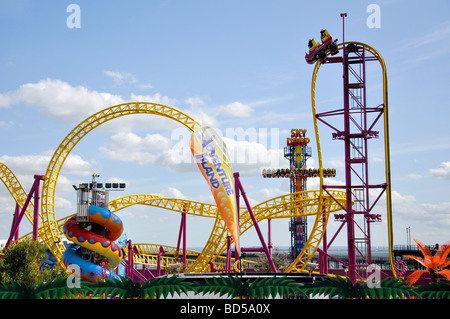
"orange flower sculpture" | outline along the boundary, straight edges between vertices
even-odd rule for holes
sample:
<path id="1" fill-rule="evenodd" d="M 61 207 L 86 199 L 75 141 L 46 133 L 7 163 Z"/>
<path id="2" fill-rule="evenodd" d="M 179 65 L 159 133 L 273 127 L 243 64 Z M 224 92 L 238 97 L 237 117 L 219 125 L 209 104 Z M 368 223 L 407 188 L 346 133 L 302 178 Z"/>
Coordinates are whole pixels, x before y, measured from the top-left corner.
<path id="1" fill-rule="evenodd" d="M 450 269 L 443 269 L 449 265 L 450 265 L 450 258 L 446 258 L 450 252 L 450 240 L 440 246 L 434 257 L 431 253 L 429 248 L 421 242 L 415 239 L 414 239 L 421 251 L 425 258 L 409 255 L 404 255 L 404 257 L 410 258 L 418 262 L 429 270 L 418 270 L 409 275 L 407 279 L 408 285 L 413 285 L 424 273 L 429 273 L 432 282 L 437 282 L 439 274 L 450 280 Z"/>

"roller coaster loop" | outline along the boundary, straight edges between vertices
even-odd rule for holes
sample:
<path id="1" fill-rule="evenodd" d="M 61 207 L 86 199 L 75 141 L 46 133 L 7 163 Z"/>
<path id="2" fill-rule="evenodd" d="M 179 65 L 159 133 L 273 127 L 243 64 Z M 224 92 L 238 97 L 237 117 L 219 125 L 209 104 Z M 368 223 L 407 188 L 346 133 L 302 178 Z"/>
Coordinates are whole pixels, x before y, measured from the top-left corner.
<path id="1" fill-rule="evenodd" d="M 44 182 L 42 187 L 39 238 L 44 242 L 59 264 L 63 265 L 62 258 L 65 248 L 61 238 L 63 224 L 68 218 L 64 218 L 64 222 L 57 220 L 55 210 L 55 193 L 58 178 L 65 160 L 77 143 L 92 130 L 112 119 L 132 114 L 152 114 L 166 117 L 174 120 L 182 124 L 192 131 L 200 127 L 199 123 L 187 115 L 173 108 L 159 104 L 144 102 L 122 104 L 110 107 L 98 112 L 84 120 L 67 135 L 58 147 L 53 155 L 43 178 Z M 315 222 L 305 247 L 294 263 L 289 267 L 289 271 L 303 271 L 317 250 L 326 228 L 329 212 L 340 210 L 345 204 L 345 193 L 340 191 L 332 191 L 332 195 L 338 202 L 330 200 L 330 196 L 317 191 L 310 191 L 299 194 L 288 194 L 271 199 L 252 207 L 256 220 L 304 216 L 315 216 Z M 116 211 L 130 205 L 139 204 L 149 205 L 198 216 L 216 218 L 209 238 L 203 250 L 186 270 L 189 272 L 203 272 L 208 271 L 209 263 L 217 259 L 227 249 L 227 239 L 228 231 L 215 206 L 210 204 L 176 199 L 168 199 L 153 195 L 130 195 L 110 202 L 111 211 Z M 1 163 L 1 179 L 12 195 L 18 205 L 23 206 L 26 194 L 14 174 L 5 165 Z M 241 234 L 254 225 L 245 208 L 242 208 L 240 222 Z M 32 210 L 29 206 L 25 214 L 30 222 L 34 222 Z M 140 258 L 141 254 L 135 254 L 136 259 Z"/>
<path id="2" fill-rule="evenodd" d="M 58 262 L 62 263 L 62 255 L 65 249 L 60 237 L 60 234 L 57 227 L 57 222 L 55 212 L 55 195 L 58 178 L 64 162 L 71 151 L 84 136 L 97 127 L 113 119 L 132 114 L 152 114 L 166 117 L 177 121 L 192 131 L 201 126 L 196 121 L 184 113 L 174 108 L 167 106 L 153 103 L 143 102 L 136 102 L 134 103 L 127 103 L 114 106 L 104 109 L 94 114 L 83 121 L 72 130 L 63 140 L 54 153 L 48 166 L 42 188 L 41 205 L 41 217 L 44 229 L 43 238 L 49 250 L 55 257 Z"/>

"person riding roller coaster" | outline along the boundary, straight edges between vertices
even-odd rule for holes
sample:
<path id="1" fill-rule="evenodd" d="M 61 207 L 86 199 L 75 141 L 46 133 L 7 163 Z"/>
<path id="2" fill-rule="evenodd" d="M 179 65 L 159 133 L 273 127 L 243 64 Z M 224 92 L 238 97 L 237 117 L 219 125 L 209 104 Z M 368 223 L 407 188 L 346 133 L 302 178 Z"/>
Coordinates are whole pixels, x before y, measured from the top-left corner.
<path id="1" fill-rule="evenodd" d="M 329 54 L 334 55 L 338 53 L 337 43 L 338 39 L 333 40 L 331 36 L 325 28 L 321 32 L 321 44 L 319 45 L 314 39 L 310 39 L 308 43 L 309 51 L 305 56 L 307 63 L 312 64 L 319 60 L 323 63 L 326 61 L 328 52 Z"/>

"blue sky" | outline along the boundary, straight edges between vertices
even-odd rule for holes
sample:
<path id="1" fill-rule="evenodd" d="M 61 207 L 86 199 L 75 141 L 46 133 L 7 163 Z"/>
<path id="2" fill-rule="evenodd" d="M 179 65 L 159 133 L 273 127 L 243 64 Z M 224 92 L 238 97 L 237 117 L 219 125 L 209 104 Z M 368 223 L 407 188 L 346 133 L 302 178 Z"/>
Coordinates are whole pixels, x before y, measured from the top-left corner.
<path id="1" fill-rule="evenodd" d="M 263 179 L 260 174 L 263 167 L 288 167 L 281 153 L 291 128 L 307 128 L 313 154 L 308 165 L 318 167 L 311 111 L 310 88 L 313 67 L 304 61 L 308 40 L 313 37 L 318 41 L 320 29 L 325 28 L 335 37 L 342 40 L 342 12 L 347 12 L 345 40 L 365 42 L 378 50 L 386 61 L 389 80 L 389 103 L 394 232 L 394 244 L 406 244 L 406 227 L 411 227 L 411 236 L 429 244 L 442 243 L 448 240 L 449 215 L 450 149 L 448 86 L 450 47 L 450 4 L 446 1 L 423 2 L 394 0 L 378 1 L 322 1 L 320 5 L 298 1 L 73 1 L 0 1 L 0 37 L 3 43 L 0 55 L 0 161 L 12 168 L 28 192 L 35 174 L 43 174 L 54 151 L 67 134 L 82 120 L 101 109 L 120 103 L 135 101 L 157 102 L 177 108 L 223 133 L 230 148 L 244 157 L 235 159 L 234 169 L 238 171 L 251 202 L 255 204 L 290 191 L 288 180 Z M 138 193 L 147 193 L 212 202 L 208 187 L 194 163 L 181 163 L 177 155 L 186 150 L 189 133 L 177 123 L 153 116 L 129 116 L 109 123 L 91 133 L 77 145 L 63 169 L 58 183 L 56 210 L 58 218 L 75 212 L 76 194 L 71 185 L 89 181 L 93 172 L 101 174 L 100 181 L 124 181 L 128 185 L 124 192 L 111 194 L 112 197 Z M 120 213 L 128 237 L 136 242 L 176 245 L 180 218 L 178 214 L 146 207 L 134 207 Z M 337 108 L 342 100 L 341 69 L 325 66 L 320 69 L 317 85 L 317 106 L 323 110 Z M 323 127 L 321 135 L 325 166 L 338 168 L 334 183 L 343 182 L 343 144 L 331 140 L 331 133 Z M 212 220 L 188 217 L 188 246 L 201 247 L 207 241 L 212 225 Z M 8 237 L 14 204 L 5 187 L 0 186 L 0 238 Z M 383 181 L 382 139 L 374 142 L 369 151 L 374 162 L 373 182 Z M 276 220 L 274 224 L 274 246 L 290 246 L 288 220 Z M 369 98 L 377 104 L 381 103 L 379 66 L 370 67 Z M 374 2 L 380 9 L 380 28 L 368 28 L 366 21 L 370 14 L 366 8 Z M 373 226 L 373 245 L 387 246 L 386 223 Z M 72 2 L 80 7 L 80 28 L 69 28 L 66 22 L 71 13 L 66 10 Z M 229 134 L 240 130 L 257 133 L 256 140 L 243 140 Z M 258 245 L 257 237 L 252 233 L 242 237 L 242 246 Z M 318 179 L 309 181 L 309 189 L 318 188 Z M 25 222 L 20 233 L 30 232 L 31 226 Z M 331 234 L 339 225 L 331 220 L 329 228 Z"/>

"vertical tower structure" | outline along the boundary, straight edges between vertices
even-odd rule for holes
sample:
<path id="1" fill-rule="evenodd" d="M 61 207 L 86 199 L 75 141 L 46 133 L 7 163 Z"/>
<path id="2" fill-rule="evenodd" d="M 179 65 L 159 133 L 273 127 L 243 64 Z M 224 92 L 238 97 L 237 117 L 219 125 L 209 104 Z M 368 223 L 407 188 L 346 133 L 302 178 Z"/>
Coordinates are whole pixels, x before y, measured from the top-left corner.
<path id="1" fill-rule="evenodd" d="M 284 157 L 289 160 L 290 168 L 274 169 L 264 169 L 262 173 L 263 177 L 268 178 L 290 178 L 290 193 L 295 195 L 299 200 L 306 199 L 307 183 L 307 178 L 317 177 L 321 174 L 317 168 L 307 168 L 306 162 L 312 155 L 311 147 L 308 145 L 310 140 L 306 135 L 307 129 L 291 129 L 291 135 L 286 140 L 286 146 L 284 149 Z M 292 217 L 289 224 L 289 230 L 291 234 L 291 244 L 290 251 L 291 259 L 295 260 L 297 256 L 301 253 L 308 239 L 307 219 L 304 215 L 297 217 Z M 336 170 L 334 169 L 322 169 L 322 176 L 327 177 L 336 177 Z M 297 211 L 295 215 L 300 215 L 303 211 Z M 296 208 L 300 210 L 301 208 Z"/>
<path id="2" fill-rule="evenodd" d="M 91 205 L 99 207 L 108 210 L 109 194 L 110 191 L 123 191 L 125 187 L 125 183 L 98 183 L 95 178 L 101 175 L 94 173 L 92 176 L 92 183 L 81 183 L 77 188 L 74 184 L 73 186 L 77 193 L 77 207 L 76 222 L 85 229 L 93 233 L 104 237 L 107 231 L 107 229 L 102 225 L 90 221 L 89 212 Z M 81 246 L 79 252 L 83 259 L 93 262 L 103 259 L 101 255 L 87 248 Z"/>
<path id="3" fill-rule="evenodd" d="M 343 109 L 315 115 L 321 120 L 328 116 L 341 116 L 343 120 L 343 129 L 332 133 L 332 139 L 344 141 L 345 171 L 345 186 L 333 186 L 333 188 L 344 188 L 347 194 L 346 213 L 342 215 L 336 215 L 335 220 L 345 223 L 347 227 L 348 265 L 349 277 L 354 281 L 358 277 L 357 268 L 365 269 L 371 262 L 371 250 L 370 227 L 371 223 L 381 221 L 381 215 L 372 213 L 372 208 L 386 188 L 387 183 L 372 184 L 369 178 L 369 164 L 368 149 L 370 140 L 379 137 L 379 131 L 375 131 L 374 127 L 384 110 L 383 105 L 372 107 L 367 107 L 366 63 L 378 59 L 367 53 L 364 47 L 351 43 L 343 46 L 343 57 L 330 57 L 326 63 L 343 63 Z M 377 194 L 378 198 L 372 199 L 373 194 Z M 326 184 L 322 188 L 327 189 Z M 375 115 L 372 120 L 371 114 Z M 362 272 L 360 276 L 365 277 Z"/>
<path id="4" fill-rule="evenodd" d="M 289 160 L 290 166 L 290 170 L 293 174 L 289 174 L 290 178 L 290 193 L 302 192 L 307 190 L 307 175 L 299 173 L 301 169 L 307 169 L 306 162 L 312 155 L 311 147 L 307 146 L 309 142 L 309 138 L 306 138 L 306 130 L 299 130 L 291 129 L 291 138 L 287 138 L 287 145 L 284 149 L 284 157 Z M 292 217 L 289 224 L 289 230 L 291 234 L 291 258 L 293 261 L 302 250 L 307 239 L 307 221 L 306 217 Z M 299 194 L 295 196 L 304 196 L 304 194 Z"/>
<path id="5" fill-rule="evenodd" d="M 328 190 L 334 188 L 346 189 L 346 207 L 342 207 L 345 214 L 336 214 L 334 219 L 342 223 L 335 235 L 329 242 L 324 242 L 323 252 L 328 256 L 328 249 L 340 231 L 346 226 L 347 232 L 347 238 L 348 260 L 345 264 L 348 270 L 348 276 L 354 282 L 360 277 L 365 277 L 367 268 L 371 263 L 371 248 L 370 227 L 371 223 L 381 221 L 381 214 L 374 213 L 374 209 L 382 195 L 386 194 L 386 201 L 388 232 L 388 239 L 391 267 L 393 267 L 392 246 L 392 228 L 391 205 L 389 144 L 387 101 L 387 79 L 384 61 L 377 51 L 365 44 L 358 42 L 344 42 L 337 47 L 342 50 L 342 56 L 330 57 L 325 53 L 316 64 L 313 75 L 312 90 L 312 103 L 319 157 L 319 166 L 322 167 L 322 156 L 317 121 L 321 122 L 333 130 L 332 136 L 333 140 L 341 140 L 344 144 L 345 172 L 345 185 L 333 186 L 324 185 L 323 176 L 321 176 L 321 189 L 333 200 L 332 194 Z M 343 68 L 343 104 L 342 108 L 320 113 L 316 112 L 315 99 L 315 82 L 320 65 L 334 64 L 341 63 Z M 376 184 L 372 182 L 373 175 L 370 176 L 368 148 L 371 140 L 379 137 L 379 132 L 374 129 L 380 118 L 384 118 L 385 170 L 385 178 Z M 372 61 L 377 61 L 381 64 L 383 73 L 383 103 L 374 107 L 368 105 L 366 76 L 367 72 L 367 64 Z"/>

